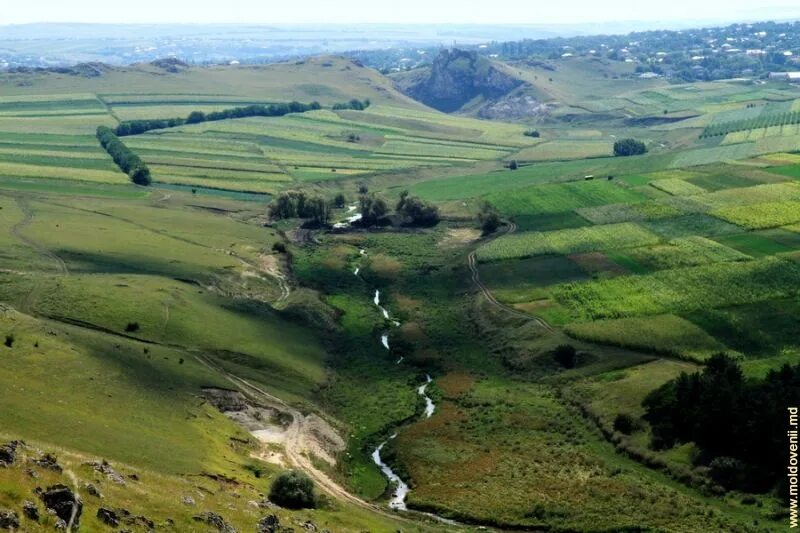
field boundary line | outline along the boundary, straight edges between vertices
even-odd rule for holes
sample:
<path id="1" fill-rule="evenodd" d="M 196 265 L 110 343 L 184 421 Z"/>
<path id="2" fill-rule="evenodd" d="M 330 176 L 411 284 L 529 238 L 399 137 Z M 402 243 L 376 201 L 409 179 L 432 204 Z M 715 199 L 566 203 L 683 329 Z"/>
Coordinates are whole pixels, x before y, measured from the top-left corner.
<path id="1" fill-rule="evenodd" d="M 467 256 L 467 263 L 471 273 L 471 279 L 473 283 L 490 303 L 496 307 L 508 313 L 520 318 L 533 321 L 546 330 L 550 332 L 555 331 L 553 327 L 546 321 L 540 317 L 522 312 L 498 301 L 489 288 L 481 281 L 476 257 L 476 253 L 473 249 Z M 505 235 L 508 235 L 516 231 L 517 226 L 514 222 L 509 222 Z"/>

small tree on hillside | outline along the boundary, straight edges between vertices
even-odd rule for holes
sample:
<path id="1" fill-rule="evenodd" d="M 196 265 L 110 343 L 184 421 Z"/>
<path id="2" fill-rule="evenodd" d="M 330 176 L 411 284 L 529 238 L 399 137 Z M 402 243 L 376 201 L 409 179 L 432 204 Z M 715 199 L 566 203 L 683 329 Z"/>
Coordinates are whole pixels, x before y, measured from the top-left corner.
<path id="1" fill-rule="evenodd" d="M 316 506 L 316 498 L 313 481 L 303 472 L 293 470 L 285 472 L 279 475 L 273 482 L 270 489 L 269 500 L 276 504 L 289 509 L 295 509 L 312 508 Z"/>
<path id="2" fill-rule="evenodd" d="M 333 205 L 337 208 L 344 208 L 345 206 L 347 201 L 345 195 L 342 193 L 337 193 L 334 198 L 333 203 Z"/>

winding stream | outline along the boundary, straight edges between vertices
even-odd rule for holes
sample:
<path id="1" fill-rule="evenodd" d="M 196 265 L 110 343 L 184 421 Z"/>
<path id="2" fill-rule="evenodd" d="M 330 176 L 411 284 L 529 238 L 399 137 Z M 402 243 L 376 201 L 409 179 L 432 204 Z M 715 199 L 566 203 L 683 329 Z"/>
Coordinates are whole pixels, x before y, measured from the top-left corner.
<path id="1" fill-rule="evenodd" d="M 381 458 L 381 451 L 390 440 L 395 439 L 398 434 L 394 433 L 375 448 L 371 456 L 373 461 L 387 478 L 395 487 L 389 502 L 389 508 L 397 510 L 407 510 L 405 500 L 410 488 Z M 429 418 L 434 414 L 436 405 L 426 392 L 428 385 L 433 381 L 430 375 L 426 373 L 426 382 L 417 388 L 418 395 L 422 397 L 425 403 L 423 414 L 424 418 Z M 388 310 L 381 305 L 380 290 L 376 289 L 373 298 L 373 303 L 381 312 L 384 319 L 391 322 L 396 327 L 400 326 L 400 322 L 396 320 L 391 320 Z M 388 350 L 390 350 L 388 331 L 381 334 L 381 343 Z M 400 356 L 396 363 L 397 364 L 403 363 L 404 357 Z M 360 255 L 366 255 L 366 250 L 360 249 Z M 430 515 L 437 519 L 446 520 L 434 515 Z M 358 275 L 359 269 L 357 267 L 354 274 Z"/>

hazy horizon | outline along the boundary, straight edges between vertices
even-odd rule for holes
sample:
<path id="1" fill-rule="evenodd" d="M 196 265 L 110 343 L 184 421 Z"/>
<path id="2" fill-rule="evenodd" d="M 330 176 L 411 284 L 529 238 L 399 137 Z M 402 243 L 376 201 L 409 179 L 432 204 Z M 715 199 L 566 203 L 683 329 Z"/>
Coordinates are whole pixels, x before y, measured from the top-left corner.
<path id="1" fill-rule="evenodd" d="M 701 3 L 685 0 L 675 0 L 665 4 L 646 6 L 632 0 L 618 0 L 602 3 L 585 0 L 576 0 L 570 4 L 552 3 L 531 8 L 530 3 L 519 0 L 499 0 L 489 3 L 474 2 L 469 5 L 453 0 L 445 0 L 434 3 L 417 0 L 407 0 L 400 9 L 363 0 L 344 0 L 334 4 L 317 0 L 306 0 L 298 10 L 297 4 L 266 5 L 249 0 L 229 0 L 224 10 L 208 5 L 196 5 L 184 0 L 167 3 L 154 0 L 141 0 L 133 11 L 110 8 L 98 0 L 81 0 L 65 4 L 56 0 L 38 0 L 6 7 L 0 17 L 0 26 L 44 23 L 103 24 L 385 24 L 419 25 L 438 24 L 481 25 L 564 25 L 618 23 L 637 23 L 651 28 L 654 23 L 662 26 L 763 20 L 800 18 L 800 6 L 793 0 L 774 0 L 756 7 L 748 0 L 712 0 Z"/>

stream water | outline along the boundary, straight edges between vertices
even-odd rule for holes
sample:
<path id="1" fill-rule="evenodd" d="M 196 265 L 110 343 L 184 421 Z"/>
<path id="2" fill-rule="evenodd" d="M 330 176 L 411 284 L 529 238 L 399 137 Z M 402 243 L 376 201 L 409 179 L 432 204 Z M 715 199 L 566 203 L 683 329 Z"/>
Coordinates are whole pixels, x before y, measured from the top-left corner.
<path id="1" fill-rule="evenodd" d="M 396 438 L 395 433 L 386 440 L 380 443 L 372 453 L 372 459 L 395 488 L 389 503 L 390 508 L 398 510 L 407 510 L 405 500 L 410 488 L 381 458 L 381 451 L 390 440 Z M 422 397 L 425 403 L 424 418 L 430 418 L 435 412 L 435 404 L 426 392 L 428 386 L 432 381 L 431 375 L 426 374 L 426 382 L 417 388 L 418 395 Z M 380 310 L 384 319 L 391 320 L 388 310 L 381 305 L 380 290 L 376 289 L 373 298 L 374 305 Z M 386 332 L 381 335 L 381 344 L 390 351 L 389 334 Z M 395 364 L 403 363 L 404 357 L 400 356 Z M 400 321 L 392 320 L 394 326 L 400 326 Z M 366 255 L 366 251 L 362 249 L 359 254 Z M 360 271 L 356 267 L 355 275 Z M 435 515 L 431 515 L 438 519 Z"/>

